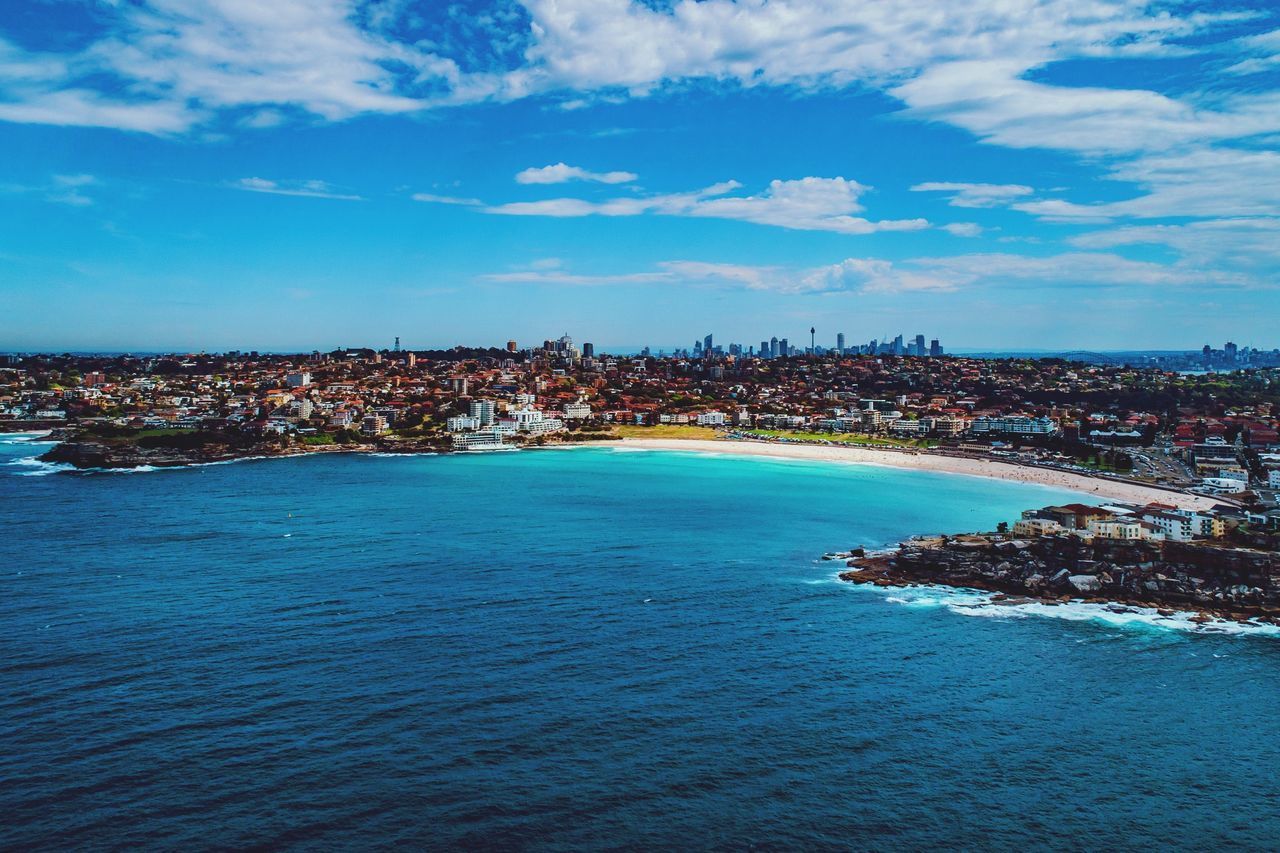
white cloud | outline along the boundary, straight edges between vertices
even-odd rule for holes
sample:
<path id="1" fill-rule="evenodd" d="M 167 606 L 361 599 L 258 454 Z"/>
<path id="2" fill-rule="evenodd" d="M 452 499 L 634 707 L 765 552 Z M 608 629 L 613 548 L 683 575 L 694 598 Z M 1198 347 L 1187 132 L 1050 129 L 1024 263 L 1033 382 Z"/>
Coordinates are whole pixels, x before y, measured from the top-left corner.
<path id="1" fill-rule="evenodd" d="M 1016 203 L 1012 207 L 1050 221 L 1073 222 L 1103 222 L 1118 218 L 1207 217 L 1211 218 L 1280 215 L 1280 152 L 1214 147 L 1201 147 L 1174 152 L 1148 155 L 1117 164 L 1110 171 L 1111 179 L 1135 184 L 1146 190 L 1145 194 L 1122 201 L 1084 204 L 1058 199 L 1046 199 Z"/>
<path id="2" fill-rule="evenodd" d="M 879 231 L 923 229 L 929 225 L 924 219 L 876 221 L 850 215 L 863 210 L 858 198 L 868 188 L 855 181 L 836 178 L 807 177 L 791 181 L 773 180 L 765 192 L 752 196 L 731 196 L 727 194 L 742 187 L 737 181 L 723 182 L 698 191 L 642 197 L 620 197 L 598 202 L 572 198 L 560 198 L 541 201 L 510 203 L 489 208 L 488 212 L 505 215 L 576 217 L 592 215 L 613 216 L 633 216 L 645 214 L 731 219 L 798 230 L 829 231 L 848 234 L 865 234 Z"/>
<path id="3" fill-rule="evenodd" d="M 1059 107 L 1038 102 L 1042 94 L 1079 101 L 1072 125 L 1085 126 L 1086 100 L 1114 113 L 1134 106 L 1144 120 L 1167 112 L 1159 131 L 1197 122 L 1179 107 L 1150 93 L 1107 93 L 1018 82 L 1023 73 L 1060 59 L 1172 55 L 1190 50 L 1172 40 L 1210 33 L 1217 22 L 1249 17 L 1243 12 L 1213 13 L 1165 7 L 1156 12 L 1139 0 L 1082 3 L 1077 0 L 968 0 L 952 3 L 851 3 L 844 0 L 678 0 L 662 7 L 629 0 L 522 0 L 523 15 L 486 16 L 471 40 L 488 37 L 492 44 L 454 45 L 396 38 L 392 25 L 405 10 L 358 0 L 153 0 L 100 5 L 107 35 L 78 52 L 37 53 L 0 42 L 1 117 L 13 121 L 106 125 L 157 133 L 180 132 L 220 110 L 287 106 L 331 121 L 366 113 L 402 113 L 446 105 L 557 93 L 566 107 L 647 94 L 673 81 L 697 79 L 804 89 L 861 86 L 892 90 L 916 109 L 959 124 L 989 138 L 1043 139 L 1033 128 L 1023 137 L 1010 114 L 1017 113 L 1038 125 Z M 478 49 L 518 57 L 515 68 L 463 71 L 459 60 Z M 969 105 L 975 80 L 1000 87 L 998 101 Z M 1267 45 L 1239 39 L 1234 49 L 1243 54 L 1264 53 Z"/>
<path id="4" fill-rule="evenodd" d="M 1032 187 L 1016 184 L 963 183 L 947 182 L 926 182 L 909 187 L 912 192 L 940 192 L 949 194 L 949 204 L 956 207 L 973 208 L 981 208 L 1001 206 L 1014 199 L 1033 193 Z"/>
<path id="5" fill-rule="evenodd" d="M 290 196 L 344 200 L 362 200 L 361 196 L 337 192 L 327 183 L 317 180 L 311 180 L 296 182 L 280 182 L 256 177 L 242 178 L 230 185 L 234 188 L 254 192 Z"/>
<path id="6" fill-rule="evenodd" d="M 577 274 L 562 270 L 527 270 L 480 275 L 480 280 L 498 283 L 515 283 L 587 286 L 668 283 L 674 281 L 668 272 L 657 272 L 620 274 Z"/>
<path id="7" fill-rule="evenodd" d="M 420 202 L 464 206 L 483 206 L 484 202 L 478 199 L 466 197 L 460 197 L 427 193 L 416 193 L 411 196 L 412 200 Z"/>
<path id="8" fill-rule="evenodd" d="M 75 54 L 30 54 L 0 41 L 1 120 L 66 125 L 104 126 L 153 133 L 178 133 L 204 121 L 216 110 L 286 104 L 331 121 L 367 112 L 394 113 L 419 110 L 460 93 L 475 93 L 480 79 L 463 85 L 456 62 L 356 26 L 352 3 L 345 0 L 275 0 L 268 4 L 237 0 L 151 0 L 146 4 L 112 4 L 111 34 Z"/>
<path id="9" fill-rule="evenodd" d="M 743 265 L 682 260 L 657 263 L 654 269 L 631 273 L 580 274 L 561 269 L 532 269 L 481 276 L 483 280 L 494 282 L 574 285 L 616 285 L 681 284 L 773 291 L 784 293 L 876 293 L 947 292 L 965 289 L 1051 286 L 1088 288 L 1233 287 L 1271 287 L 1265 276 L 1254 276 L 1181 262 L 1168 264 L 1133 260 L 1108 252 L 1067 252 L 1042 257 L 1007 253 L 975 253 L 941 257 L 921 257 L 898 261 L 879 258 L 848 258 L 837 263 L 811 268 Z"/>
<path id="10" fill-rule="evenodd" d="M 1069 239 L 1072 245 L 1086 249 L 1105 249 L 1131 245 L 1164 245 L 1178 252 L 1184 264 L 1205 269 L 1229 269 L 1233 267 L 1268 269 L 1280 262 L 1280 218 L 1241 218 L 1237 219 L 1205 220 L 1175 225 L 1156 225 L 1128 226 L 1086 233 Z"/>
<path id="11" fill-rule="evenodd" d="M 952 223 L 940 226 L 946 231 L 956 236 L 967 237 L 977 237 L 981 235 L 984 230 L 980 225 L 970 222 L 963 222 L 961 223 Z"/>
<path id="12" fill-rule="evenodd" d="M 681 260 L 666 261 L 656 264 L 657 269 L 652 271 L 616 274 L 588 274 L 572 273 L 562 268 L 559 259 L 548 259 L 555 261 L 554 266 L 534 262 L 529 269 L 480 276 L 481 280 L 500 283 L 553 284 L 579 286 L 647 284 L 703 284 L 736 286 L 757 290 L 770 289 L 787 274 L 779 268 Z"/>
<path id="13" fill-rule="evenodd" d="M 528 168 L 516 174 L 515 179 L 520 184 L 555 184 L 573 181 L 585 181 L 609 184 L 619 184 L 632 182 L 638 179 L 638 175 L 625 171 L 593 172 L 562 162 L 539 168 Z"/>
<path id="14" fill-rule="evenodd" d="M 1274 69 L 1280 65 L 1280 29 L 1241 38 L 1235 41 L 1235 46 L 1247 54 L 1255 54 L 1226 68 L 1227 73 L 1241 75 L 1263 73 Z"/>

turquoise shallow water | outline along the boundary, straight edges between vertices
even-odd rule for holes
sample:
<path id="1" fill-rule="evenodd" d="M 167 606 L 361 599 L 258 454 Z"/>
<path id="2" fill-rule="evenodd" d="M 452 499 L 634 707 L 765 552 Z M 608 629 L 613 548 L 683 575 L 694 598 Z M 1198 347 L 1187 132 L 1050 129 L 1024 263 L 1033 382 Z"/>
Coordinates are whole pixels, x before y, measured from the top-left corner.
<path id="1" fill-rule="evenodd" d="M 991 848 L 1273 847 L 1280 832 L 1275 769 L 1280 765 L 1280 640 L 1266 636 L 1204 636 L 1167 628 L 966 609 L 964 594 L 892 594 L 835 582 L 836 565 L 815 560 L 826 549 L 884 545 L 916 532 L 980 529 L 1067 494 L 1018 484 L 878 468 L 602 448 L 460 457 L 313 457 L 129 474 L 51 474 L 23 461 L 41 448 L 0 436 L 0 848 L 265 846 L 313 849 L 386 846 L 569 849 L 612 847 L 901 849 L 941 844 Z"/>

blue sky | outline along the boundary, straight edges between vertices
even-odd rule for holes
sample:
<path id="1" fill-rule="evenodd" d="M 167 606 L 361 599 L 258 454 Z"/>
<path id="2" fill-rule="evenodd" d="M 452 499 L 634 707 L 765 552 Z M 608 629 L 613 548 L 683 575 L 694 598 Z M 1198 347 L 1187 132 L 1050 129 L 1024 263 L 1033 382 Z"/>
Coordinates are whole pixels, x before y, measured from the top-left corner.
<path id="1" fill-rule="evenodd" d="M 1208 341 L 1280 347 L 1280 9 L 1263 4 L 1042 0 L 972 0 L 854 3 L 843 0 L 468 0 L 459 3 L 398 0 L 0 0 L 0 349 L 303 349 L 390 344 L 395 335 L 412 347 L 539 341 L 566 331 L 604 347 L 687 345 L 709 331 L 722 341 L 846 333 L 850 341 L 921 332 L 956 348 L 1195 348 Z"/>

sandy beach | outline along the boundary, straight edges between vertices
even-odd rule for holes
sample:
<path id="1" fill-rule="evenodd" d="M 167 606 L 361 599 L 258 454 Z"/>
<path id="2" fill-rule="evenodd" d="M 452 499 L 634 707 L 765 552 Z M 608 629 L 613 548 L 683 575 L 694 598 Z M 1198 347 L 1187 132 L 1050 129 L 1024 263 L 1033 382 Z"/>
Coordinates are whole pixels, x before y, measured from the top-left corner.
<path id="1" fill-rule="evenodd" d="M 641 449 L 697 451 L 873 465 L 984 477 L 1035 484 L 1082 492 L 1096 498 L 1131 503 L 1161 502 L 1187 509 L 1207 509 L 1220 502 L 1212 498 L 1187 494 L 1104 478 L 985 459 L 961 458 L 923 453 L 916 454 L 851 446 L 847 447 L 726 440 L 644 439 L 623 439 L 626 446 Z"/>

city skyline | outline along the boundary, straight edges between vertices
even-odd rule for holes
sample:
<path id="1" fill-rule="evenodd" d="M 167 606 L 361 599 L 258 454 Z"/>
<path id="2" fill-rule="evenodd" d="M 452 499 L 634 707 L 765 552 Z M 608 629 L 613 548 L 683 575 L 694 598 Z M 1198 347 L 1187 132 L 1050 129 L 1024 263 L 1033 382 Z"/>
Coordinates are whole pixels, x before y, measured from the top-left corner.
<path id="1" fill-rule="evenodd" d="M 804 341 L 809 326 L 866 330 L 918 325 L 964 349 L 1195 349 L 1205 340 L 1264 341 L 1280 316 L 1275 291 L 1280 263 L 1280 111 L 1276 111 L 1280 12 L 1226 3 L 1172 3 L 1158 12 L 1140 3 L 974 3 L 937 10 L 903 4 L 847 5 L 805 0 L 772 3 L 482 0 L 422 7 L 360 0 L 273 3 L 269 16 L 228 0 L 90 4 L 54 1 L 13 10 L 0 29 L 0 204 L 0 350 L 310 349 L 323 341 L 381 341 L 389 324 L 420 346 L 538 337 L 547 326 L 586 328 L 609 347 L 691 340 L 713 325 L 740 340 L 769 323 Z"/>

